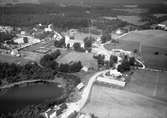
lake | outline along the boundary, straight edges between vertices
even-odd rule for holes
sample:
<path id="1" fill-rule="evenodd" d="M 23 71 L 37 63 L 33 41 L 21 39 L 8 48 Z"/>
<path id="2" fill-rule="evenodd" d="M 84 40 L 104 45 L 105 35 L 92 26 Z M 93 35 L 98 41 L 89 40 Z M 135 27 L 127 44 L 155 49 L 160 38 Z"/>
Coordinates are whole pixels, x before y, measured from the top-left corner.
<path id="1" fill-rule="evenodd" d="M 4 113 L 13 112 L 17 110 L 19 107 L 19 109 L 23 108 L 27 105 L 38 104 L 45 101 L 46 100 L 50 98 L 56 98 L 54 99 L 61 97 L 61 96 L 63 93 L 63 88 L 59 87 L 58 86 L 57 84 L 53 83 L 49 83 L 45 84 L 41 83 L 40 84 L 36 84 L 23 87 L 13 87 L 8 90 L 4 95 L 0 96 L 0 113 Z"/>

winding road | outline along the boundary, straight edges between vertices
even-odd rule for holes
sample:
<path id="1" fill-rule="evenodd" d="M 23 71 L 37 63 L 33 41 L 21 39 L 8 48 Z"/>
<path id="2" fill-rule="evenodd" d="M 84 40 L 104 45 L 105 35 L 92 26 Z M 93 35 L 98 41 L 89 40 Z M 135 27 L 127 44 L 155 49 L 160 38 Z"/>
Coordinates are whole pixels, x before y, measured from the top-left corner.
<path id="1" fill-rule="evenodd" d="M 77 111 L 77 112 L 81 110 L 86 104 L 89 98 L 93 85 L 99 75 L 104 73 L 108 71 L 109 70 L 103 70 L 105 71 L 101 71 L 94 74 L 90 79 L 88 83 L 88 84 L 83 91 L 82 96 L 82 98 L 78 101 L 74 103 L 70 103 L 68 107 L 68 108 L 65 113 L 62 114 L 61 118 L 66 118 L 75 111 Z"/>
<path id="2" fill-rule="evenodd" d="M 90 79 L 87 85 L 83 91 L 82 95 L 80 100 L 74 103 L 70 103 L 67 110 L 66 111 L 66 112 L 61 115 L 61 118 L 66 118 L 71 114 L 75 112 L 73 111 L 75 111 L 79 112 L 86 104 L 88 100 L 92 90 L 93 85 L 99 75 L 106 73 L 106 72 L 110 70 L 103 70 L 105 71 L 101 71 L 94 74 Z M 138 68 L 140 69 L 145 69 L 145 66 L 140 60 L 136 59 L 136 61 L 137 61 L 143 66 Z M 117 63 L 116 66 L 117 66 L 121 63 Z"/>

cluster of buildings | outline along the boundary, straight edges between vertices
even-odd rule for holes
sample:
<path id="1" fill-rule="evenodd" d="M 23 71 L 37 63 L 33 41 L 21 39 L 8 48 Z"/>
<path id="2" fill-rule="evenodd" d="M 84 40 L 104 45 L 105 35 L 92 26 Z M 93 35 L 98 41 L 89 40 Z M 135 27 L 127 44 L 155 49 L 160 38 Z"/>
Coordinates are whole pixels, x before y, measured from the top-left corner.
<path id="1" fill-rule="evenodd" d="M 68 103 L 62 103 L 64 104 L 56 105 L 52 108 L 49 108 L 48 110 L 41 114 L 42 115 L 46 118 L 61 118 L 62 116 L 60 115 L 64 113 L 65 112 L 66 112 L 67 109 L 69 105 Z M 74 112 L 67 117 L 68 118 L 92 118 L 92 114 L 84 113 L 76 112 Z"/>
<path id="2" fill-rule="evenodd" d="M 14 29 L 10 26 L 0 26 L 0 32 L 9 33 L 11 33 L 13 30 Z"/>
<path id="3" fill-rule="evenodd" d="M 167 21 L 164 21 L 164 22 L 157 24 L 152 25 L 151 28 L 155 29 L 159 29 L 162 30 L 167 31 Z"/>
<path id="4" fill-rule="evenodd" d="M 10 26 L 0 26 L 0 32 L 9 33 L 7 34 L 14 33 L 15 33 L 15 37 L 7 41 L 4 41 L 2 45 L 3 45 L 4 49 L 0 50 L 1 54 L 5 54 L 15 56 L 20 56 L 19 51 L 21 49 L 43 41 L 54 40 L 60 40 L 64 37 L 61 34 L 55 31 L 52 24 L 46 25 L 39 24 L 31 28 L 20 28 L 18 27 L 14 28 Z"/>
<path id="5" fill-rule="evenodd" d="M 104 73 L 101 75 L 97 77 L 97 81 L 100 82 L 107 84 L 114 85 L 121 87 L 125 87 L 126 83 L 126 79 L 124 78 L 122 73 L 118 72 L 116 69 L 110 69 L 108 72 Z"/>

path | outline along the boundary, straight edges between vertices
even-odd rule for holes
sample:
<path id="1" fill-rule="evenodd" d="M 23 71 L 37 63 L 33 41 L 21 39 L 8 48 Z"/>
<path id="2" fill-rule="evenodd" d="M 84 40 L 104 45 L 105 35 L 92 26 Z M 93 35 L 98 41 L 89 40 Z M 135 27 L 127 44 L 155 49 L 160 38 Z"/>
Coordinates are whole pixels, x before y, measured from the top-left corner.
<path id="1" fill-rule="evenodd" d="M 53 80 L 45 80 L 37 79 L 35 80 L 27 80 L 16 82 L 2 86 L 1 85 L 0 89 L 3 89 L 13 87 L 13 86 L 22 84 L 27 83 L 39 81 L 43 81 L 52 82 L 56 82 Z"/>

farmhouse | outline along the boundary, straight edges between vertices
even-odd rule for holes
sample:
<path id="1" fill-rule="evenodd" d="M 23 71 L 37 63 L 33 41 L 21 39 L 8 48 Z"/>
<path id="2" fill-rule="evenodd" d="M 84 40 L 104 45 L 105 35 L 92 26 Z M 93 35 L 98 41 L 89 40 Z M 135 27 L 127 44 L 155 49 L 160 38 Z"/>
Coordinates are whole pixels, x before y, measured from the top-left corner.
<path id="1" fill-rule="evenodd" d="M 125 80 L 125 79 L 122 74 L 115 69 L 113 71 L 111 68 L 111 70 L 105 73 L 104 74 L 97 77 L 97 81 L 108 84 L 113 85 L 119 86 L 120 87 L 124 87 L 126 83 Z"/>
<path id="2" fill-rule="evenodd" d="M 84 48 L 84 44 L 83 40 L 71 40 L 69 36 L 65 36 L 65 41 L 66 47 L 69 45 L 71 49 L 75 43 L 79 43 L 82 48 Z"/>
<path id="3" fill-rule="evenodd" d="M 15 37 L 14 42 L 20 44 L 28 43 L 32 44 L 40 42 L 40 40 L 32 37 L 30 36 L 20 36 L 16 38 Z"/>

